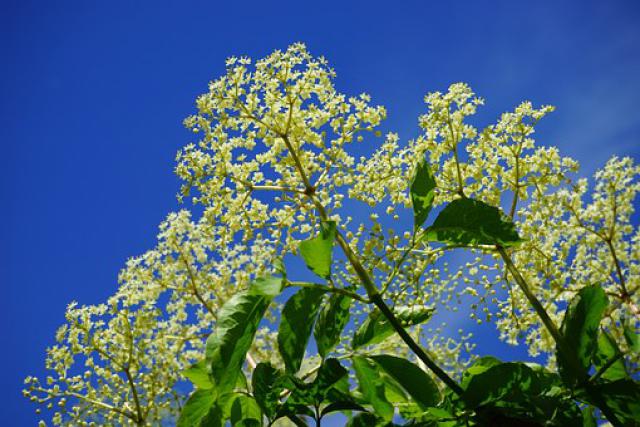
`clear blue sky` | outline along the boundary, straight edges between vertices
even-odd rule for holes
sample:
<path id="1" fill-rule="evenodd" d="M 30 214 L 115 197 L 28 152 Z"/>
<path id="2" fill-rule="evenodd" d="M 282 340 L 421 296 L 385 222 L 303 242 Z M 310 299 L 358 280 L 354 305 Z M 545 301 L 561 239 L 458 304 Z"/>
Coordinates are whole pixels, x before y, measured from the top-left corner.
<path id="1" fill-rule="evenodd" d="M 326 56 L 338 73 L 337 86 L 346 93 L 368 92 L 389 110 L 388 130 L 397 130 L 405 139 L 417 135 L 416 117 L 425 110 L 421 100 L 427 91 L 445 89 L 451 82 L 466 81 L 488 101 L 480 116 L 488 121 L 525 99 L 556 105 L 559 109 L 540 125 L 538 137 L 581 161 L 587 173 L 600 166 L 613 152 L 640 158 L 640 24 L 640 3 L 633 1 L 511 1 L 327 2 L 187 2 L 142 1 L 102 2 L 2 1 L 0 5 L 0 139 L 4 161 L 0 173 L 0 266 L 2 293 L 0 303 L 3 349 L 0 353 L 2 372 L 0 420 L 7 426 L 35 426 L 34 407 L 19 395 L 23 376 L 30 374 L 44 375 L 44 349 L 53 343 L 54 330 L 62 323 L 65 306 L 72 299 L 84 304 L 100 303 L 115 290 L 117 274 L 127 257 L 141 253 L 154 245 L 157 225 L 176 205 L 178 182 L 172 173 L 176 150 L 191 139 L 180 121 L 193 111 L 193 101 L 224 68 L 224 59 L 231 55 L 263 56 L 296 41 L 305 41 L 313 53 Z"/>

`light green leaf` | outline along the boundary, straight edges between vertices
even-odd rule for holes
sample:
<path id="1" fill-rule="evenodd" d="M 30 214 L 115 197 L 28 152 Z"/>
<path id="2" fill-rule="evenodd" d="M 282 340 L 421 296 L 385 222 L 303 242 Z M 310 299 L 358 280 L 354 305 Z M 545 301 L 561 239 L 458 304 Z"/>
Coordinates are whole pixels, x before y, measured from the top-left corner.
<path id="1" fill-rule="evenodd" d="M 394 333 L 393 327 L 382 313 L 378 309 L 374 309 L 356 331 L 351 345 L 355 349 L 365 345 L 371 345 L 381 342 Z M 433 308 L 422 306 L 415 306 L 411 307 L 403 306 L 399 306 L 392 309 L 397 318 L 404 327 L 408 327 L 422 323 L 429 319 L 433 313 Z"/>
<path id="2" fill-rule="evenodd" d="M 309 269 L 322 278 L 329 279 L 331 274 L 332 250 L 336 233 L 336 223 L 333 221 L 326 221 L 321 223 L 321 229 L 319 235 L 311 239 L 301 242 L 299 247 L 300 253 Z"/>
<path id="3" fill-rule="evenodd" d="M 282 290 L 284 286 L 284 282 L 283 278 L 274 276 L 267 276 L 262 278 L 258 278 L 253 281 L 250 286 L 250 292 L 251 294 L 267 296 L 272 298 L 278 296 Z"/>
<path id="4" fill-rule="evenodd" d="M 210 363 L 212 379 L 221 395 L 233 389 L 248 351 L 254 338 L 257 329 L 271 300 L 270 297 L 242 292 L 235 295 L 225 303 L 218 313 L 218 318 L 214 331 L 207 340 L 206 349 L 206 360 Z"/>
<path id="5" fill-rule="evenodd" d="M 440 395 L 438 387 L 431 378 L 420 368 L 406 359 L 387 355 L 381 355 L 377 356 L 371 356 L 371 359 L 387 373 L 392 378 L 419 404 L 425 409 L 428 407 L 437 405 L 440 400 Z"/>
<path id="6" fill-rule="evenodd" d="M 319 354 L 324 358 L 327 354 L 333 350 L 338 343 L 342 332 L 349 320 L 350 316 L 350 308 L 352 300 L 349 296 L 338 294 L 332 294 L 323 305 L 320 311 L 314 330 L 314 334 Z"/>
<path id="7" fill-rule="evenodd" d="M 212 390 L 196 390 L 191 395 L 185 404 L 182 409 L 177 423 L 177 427 L 190 427 L 199 426 L 201 421 L 209 412 L 215 403 L 215 395 Z"/>
<path id="8" fill-rule="evenodd" d="M 603 331 L 599 334 L 598 341 L 598 347 L 593 359 L 595 367 L 599 371 L 603 369 L 607 365 L 615 358 L 618 357 L 616 361 L 607 368 L 601 376 L 601 378 L 613 381 L 619 379 L 628 378 L 625 365 L 623 359 L 619 357 L 621 353 L 614 338 L 605 331 Z"/>
<path id="9" fill-rule="evenodd" d="M 464 245 L 499 245 L 505 247 L 512 246 L 522 242 L 513 223 L 497 208 L 476 200 L 468 198 L 460 198 L 449 203 L 439 214 L 433 224 L 425 230 L 424 239 L 431 241 L 436 241 L 449 244 Z"/>
<path id="10" fill-rule="evenodd" d="M 599 325 L 608 302 L 605 294 L 600 286 L 594 285 L 582 288 L 572 300 L 566 311 L 561 328 L 561 332 L 568 347 L 574 354 L 564 355 L 560 351 L 556 351 L 560 375 L 567 384 L 572 385 L 584 379 L 589 371 L 592 359 L 597 348 L 598 340 Z M 576 367 L 570 362 L 573 359 L 581 365 Z"/>
<path id="11" fill-rule="evenodd" d="M 411 184 L 410 193 L 414 214 L 414 229 L 418 229 L 426 220 L 431 210 L 435 194 L 434 190 L 436 186 L 436 183 L 431 170 L 427 161 L 423 160 L 417 167 L 416 171 Z"/>
<path id="12" fill-rule="evenodd" d="M 241 421 L 247 422 L 249 420 L 262 421 L 262 413 L 255 399 L 245 394 L 239 393 L 235 393 L 229 409 L 229 413 L 228 417 L 231 422 L 231 425 L 235 426 L 240 425 Z"/>
<path id="13" fill-rule="evenodd" d="M 385 385 L 383 380 L 380 376 L 374 363 L 366 358 L 361 356 L 354 356 L 352 359 L 359 385 L 359 389 L 366 401 L 372 405 L 377 415 L 388 421 L 392 420 L 394 413 L 394 408 L 385 396 Z"/>
<path id="14" fill-rule="evenodd" d="M 307 345 L 325 290 L 321 288 L 307 287 L 303 287 L 288 300 L 283 309 L 278 334 L 278 347 L 284 361 L 287 372 L 295 373 L 299 370 Z"/>
<path id="15" fill-rule="evenodd" d="M 209 365 L 206 360 L 201 360 L 183 371 L 182 374 L 192 382 L 197 388 L 202 389 L 211 389 L 214 385 L 211 380 L 208 367 Z"/>

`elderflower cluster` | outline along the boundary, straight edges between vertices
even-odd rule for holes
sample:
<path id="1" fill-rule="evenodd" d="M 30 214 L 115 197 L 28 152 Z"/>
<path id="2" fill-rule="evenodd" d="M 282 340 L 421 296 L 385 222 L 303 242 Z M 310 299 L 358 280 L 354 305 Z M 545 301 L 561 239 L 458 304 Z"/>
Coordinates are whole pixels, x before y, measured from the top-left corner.
<path id="1" fill-rule="evenodd" d="M 51 374 L 45 379 L 27 377 L 25 395 L 51 409 L 54 425 L 155 425 L 175 418 L 185 399 L 182 370 L 203 357 L 205 339 L 215 327 L 217 313 L 224 302 L 255 279 L 269 274 L 275 261 L 297 251 L 300 241 L 316 234 L 322 220 L 335 220 L 342 245 L 336 245 L 330 284 L 363 295 L 357 270 L 343 250 L 348 247 L 392 307 L 406 306 L 470 316 L 470 321 L 495 323 L 503 340 L 513 344 L 525 342 L 531 355 L 553 352 L 552 342 L 525 298 L 494 254 L 484 248 L 455 249 L 416 240 L 416 232 L 401 217 L 411 219 L 410 182 L 423 158 L 430 163 L 436 181 L 435 208 L 461 196 L 472 197 L 502 208 L 506 216 L 514 221 L 524 243 L 510 250 L 514 263 L 556 323 L 560 324 L 567 302 L 586 284 L 601 283 L 611 300 L 605 325 L 623 348 L 621 323 L 639 321 L 640 235 L 631 218 L 640 183 L 640 169 L 630 158 L 613 158 L 594 177 L 594 182 L 573 179 L 579 165 L 553 147 L 538 146 L 534 138 L 535 124 L 554 109 L 524 102 L 481 131 L 467 121 L 483 103 L 466 83 L 455 83 L 445 93 L 433 92 L 425 97 L 427 112 L 419 118 L 420 135 L 405 143 L 395 132 L 382 137 L 378 129 L 386 114 L 384 107 L 373 105 L 368 94 L 350 97 L 335 90 L 335 73 L 324 58 L 313 57 L 301 43 L 255 62 L 245 57 L 227 59 L 225 75 L 211 82 L 207 92 L 196 100 L 197 112 L 184 121 L 196 139 L 177 153 L 175 173 L 184 181 L 178 199 L 192 201 L 197 218 L 186 207 L 161 223 L 156 248 L 128 261 L 119 278 L 119 286 L 107 303 L 93 306 L 68 306 L 66 323 L 56 334 L 57 344 L 48 350 L 46 364 Z M 410 332 L 452 375 L 460 372 L 472 359 L 474 346 L 470 334 L 444 337 L 443 328 L 415 327 Z M 248 354 L 247 370 L 262 360 L 281 365 L 275 346 L 279 306 L 273 305 Z M 369 350 L 407 355 L 404 343 L 393 336 Z M 372 307 L 354 301 L 352 316 L 358 325 Z M 366 143 L 371 156 L 362 156 L 355 143 Z M 342 342 L 335 353 L 348 355 L 348 342 Z M 470 299 L 470 312 L 465 314 L 457 306 Z M 318 362 L 311 356 L 304 364 L 311 371 Z"/>

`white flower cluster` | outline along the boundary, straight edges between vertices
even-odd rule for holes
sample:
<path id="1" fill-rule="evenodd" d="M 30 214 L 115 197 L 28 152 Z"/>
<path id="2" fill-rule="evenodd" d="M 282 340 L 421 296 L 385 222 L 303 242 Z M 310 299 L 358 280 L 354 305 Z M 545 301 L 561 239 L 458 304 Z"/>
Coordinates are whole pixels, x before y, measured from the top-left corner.
<path id="1" fill-rule="evenodd" d="M 336 255 L 330 284 L 359 292 L 360 275 L 350 257 L 355 257 L 391 305 L 427 306 L 439 310 L 454 310 L 462 297 L 473 299 L 471 318 L 495 323 L 503 339 L 515 345 L 524 337 L 531 354 L 553 351 L 553 344 L 520 291 L 494 255 L 480 248 L 459 263 L 460 250 L 416 241 L 414 230 L 394 230 L 400 215 L 410 217 L 409 184 L 418 164 L 426 157 L 436 175 L 436 207 L 464 195 L 500 207 L 515 223 L 525 243 L 509 251 L 518 269 L 558 325 L 567 303 L 583 285 L 601 283 L 613 303 L 608 308 L 606 325 L 624 348 L 621 329 L 622 322 L 639 322 L 640 234 L 632 222 L 633 203 L 640 188 L 640 169 L 630 158 L 613 158 L 595 176 L 592 191 L 584 180 L 571 181 L 579 166 L 573 159 L 562 157 L 554 147 L 537 146 L 533 137 L 536 123 L 554 108 L 547 106 L 536 109 L 527 101 L 480 132 L 467 121 L 483 103 L 465 83 L 453 84 L 446 93 L 436 92 L 426 95 L 427 113 L 418 119 L 422 134 L 405 144 L 392 132 L 383 139 L 377 129 L 386 114 L 384 107 L 370 105 L 370 96 L 348 97 L 334 89 L 335 74 L 324 59 L 312 57 L 301 43 L 253 63 L 249 58 L 228 58 L 226 75 L 209 84 L 209 91 L 197 99 L 197 113 L 184 121 L 199 139 L 178 152 L 176 173 L 184 182 L 179 199 L 189 196 L 202 215 L 194 220 L 187 209 L 170 215 L 161 226 L 156 248 L 130 261 L 120 275 L 119 288 L 106 304 L 67 308 L 67 322 L 56 334 L 58 344 L 49 350 L 46 363 L 52 374 L 44 380 L 28 377 L 26 396 L 54 410 L 54 425 L 154 425 L 176 416 L 185 396 L 176 387 L 183 369 L 202 357 L 205 338 L 215 326 L 217 311 L 227 299 L 254 279 L 269 273 L 275 260 L 296 252 L 299 242 L 315 234 L 321 220 L 336 220 L 344 256 Z M 473 348 L 470 335 L 460 334 L 461 339 L 441 338 L 439 329 L 415 328 L 410 332 L 426 345 L 433 357 L 452 373 L 464 367 Z M 248 369 L 258 360 L 281 364 L 274 349 L 274 330 L 266 325 L 259 332 L 248 358 Z M 372 156 L 357 156 L 352 143 L 374 140 Z M 406 351 L 401 341 L 391 338 L 377 347 L 382 351 Z M 357 304 L 353 316 L 368 312 L 369 307 Z"/>

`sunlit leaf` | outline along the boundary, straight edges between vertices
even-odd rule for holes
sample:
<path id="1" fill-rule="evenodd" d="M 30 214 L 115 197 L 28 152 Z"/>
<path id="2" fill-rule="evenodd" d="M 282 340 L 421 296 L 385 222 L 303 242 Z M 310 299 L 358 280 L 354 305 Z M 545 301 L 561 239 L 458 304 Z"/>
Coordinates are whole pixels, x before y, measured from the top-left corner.
<path id="1" fill-rule="evenodd" d="M 458 245 L 499 245 L 505 247 L 512 246 L 522 242 L 513 223 L 497 208 L 480 201 L 468 198 L 460 198 L 449 203 L 440 213 L 432 225 L 426 229 L 424 236 L 426 240 Z"/>
<path id="2" fill-rule="evenodd" d="M 311 239 L 301 242 L 299 247 L 300 253 L 306 264 L 309 269 L 322 278 L 329 279 L 331 274 L 332 250 L 336 233 L 336 225 L 334 221 L 326 221 L 321 223 L 320 232 L 317 236 Z"/>

